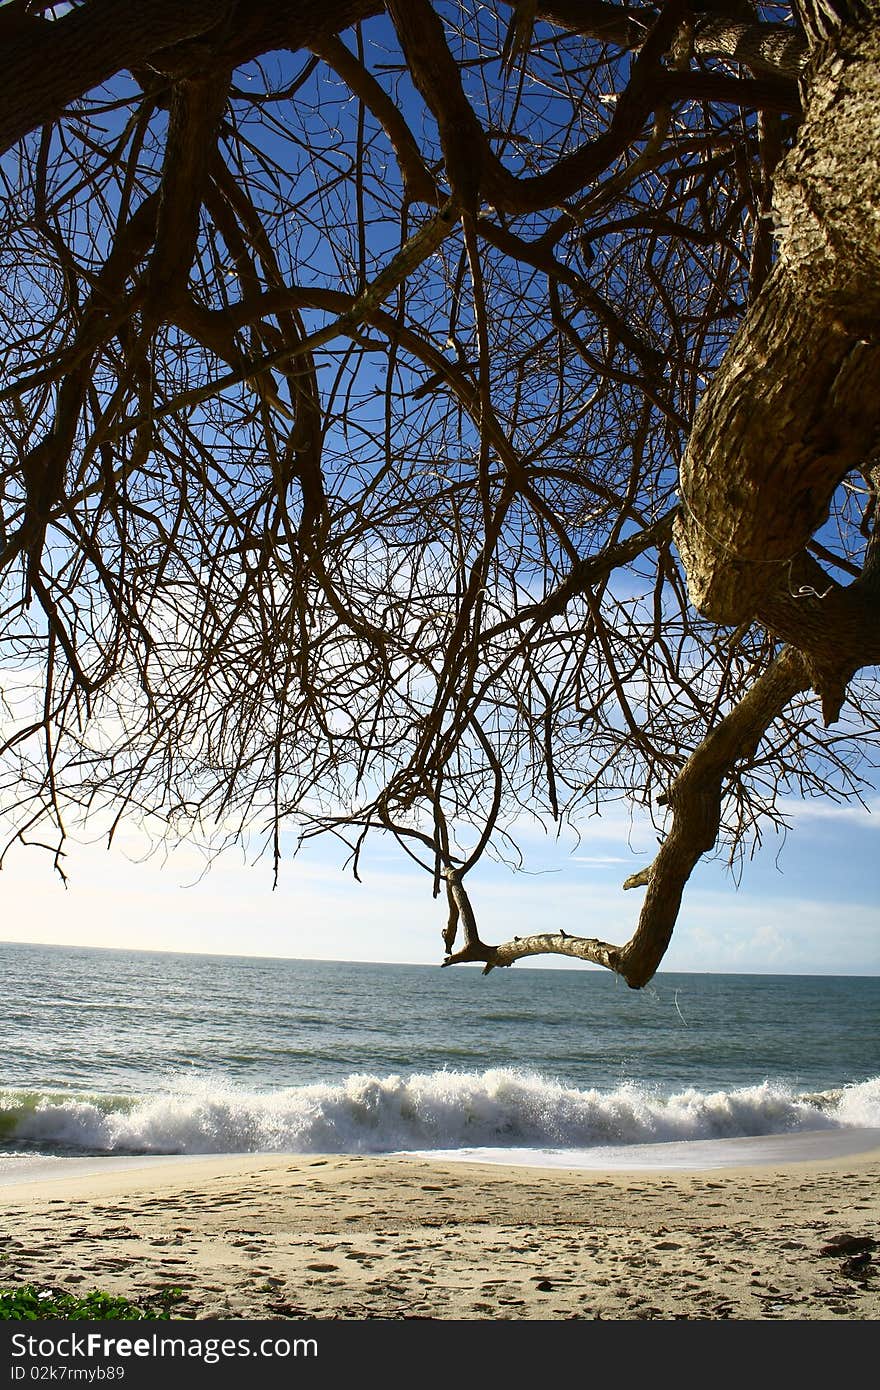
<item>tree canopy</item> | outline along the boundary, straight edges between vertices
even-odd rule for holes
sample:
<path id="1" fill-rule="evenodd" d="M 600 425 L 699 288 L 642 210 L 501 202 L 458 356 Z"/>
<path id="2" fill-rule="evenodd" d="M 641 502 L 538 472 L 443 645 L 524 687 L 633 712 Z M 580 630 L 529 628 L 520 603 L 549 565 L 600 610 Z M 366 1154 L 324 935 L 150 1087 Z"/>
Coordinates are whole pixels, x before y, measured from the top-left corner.
<path id="1" fill-rule="evenodd" d="M 672 0 L 658 5 L 575 0 L 87 0 L 56 5 L 9 0 L 0 7 L 2 574 L 3 805 L 8 843 L 47 844 L 60 871 L 70 821 L 143 817 L 174 835 L 261 836 L 278 869 L 282 830 L 338 836 L 354 870 L 371 835 L 392 836 L 449 902 L 445 963 L 482 960 L 487 970 L 544 951 L 596 961 L 641 987 L 663 959 L 692 867 L 713 848 L 736 858 L 783 816 L 782 795 L 856 797 L 869 783 L 880 735 L 876 504 L 880 475 L 880 9 L 875 0 Z M 630 941 L 620 944 L 543 929 L 495 946 L 482 941 L 467 876 L 487 853 L 517 862 L 516 827 L 525 818 L 577 826 L 614 798 L 651 808 L 661 842 L 654 862 L 622 885 L 645 892 Z"/>

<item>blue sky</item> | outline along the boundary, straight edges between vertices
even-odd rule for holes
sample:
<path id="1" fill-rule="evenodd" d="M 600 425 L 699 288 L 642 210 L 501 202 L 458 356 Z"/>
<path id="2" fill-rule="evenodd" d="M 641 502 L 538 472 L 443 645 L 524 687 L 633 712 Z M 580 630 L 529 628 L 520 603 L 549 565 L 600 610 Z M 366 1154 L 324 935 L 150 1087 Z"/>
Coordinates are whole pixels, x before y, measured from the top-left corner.
<path id="1" fill-rule="evenodd" d="M 65 891 L 44 852 L 19 850 L 10 856 L 0 879 L 4 908 L 0 940 L 312 958 L 440 963 L 444 904 L 431 900 L 429 880 L 394 848 L 377 842 L 361 862 L 362 885 L 345 872 L 330 845 L 311 846 L 296 861 L 285 861 L 275 893 L 268 859 L 250 865 L 240 852 L 228 852 L 204 872 L 204 861 L 192 844 L 144 859 L 145 843 L 129 830 L 111 852 L 99 844 L 72 845 L 66 862 L 70 885 Z M 746 865 L 740 888 L 719 862 L 701 863 L 689 883 L 675 936 L 662 967 L 671 970 L 763 973 L 880 974 L 880 907 L 877 900 L 880 800 L 869 808 L 790 803 L 794 827 L 783 840 L 771 834 L 754 861 Z M 506 867 L 483 863 L 468 880 L 483 937 L 491 942 L 560 925 L 571 933 L 622 941 L 631 933 L 640 904 L 641 890 L 620 891 L 623 879 L 647 861 L 656 835 L 648 825 L 632 824 L 623 808 L 615 808 L 585 824 L 581 845 L 559 844 L 526 826 L 520 834 L 530 872 L 513 874 Z M 555 958 L 538 959 L 529 964 L 587 968 Z"/>

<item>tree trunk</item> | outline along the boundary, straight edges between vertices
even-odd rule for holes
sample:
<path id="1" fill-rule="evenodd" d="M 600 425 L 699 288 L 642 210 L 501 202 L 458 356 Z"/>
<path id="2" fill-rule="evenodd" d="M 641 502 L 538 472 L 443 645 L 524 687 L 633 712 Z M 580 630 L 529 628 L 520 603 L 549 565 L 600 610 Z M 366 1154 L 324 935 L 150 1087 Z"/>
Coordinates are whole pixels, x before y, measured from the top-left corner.
<path id="1" fill-rule="evenodd" d="M 675 532 L 695 607 L 717 622 L 735 624 L 760 614 L 762 599 L 785 583 L 790 565 L 825 518 L 835 489 L 850 470 L 868 466 L 880 436 L 880 3 L 860 7 L 860 22 L 816 43 L 804 77 L 805 119 L 796 146 L 776 177 L 774 215 L 781 257 L 728 351 L 700 405 L 681 470 L 682 514 Z M 824 34 L 822 12 L 804 25 L 809 36 Z"/>

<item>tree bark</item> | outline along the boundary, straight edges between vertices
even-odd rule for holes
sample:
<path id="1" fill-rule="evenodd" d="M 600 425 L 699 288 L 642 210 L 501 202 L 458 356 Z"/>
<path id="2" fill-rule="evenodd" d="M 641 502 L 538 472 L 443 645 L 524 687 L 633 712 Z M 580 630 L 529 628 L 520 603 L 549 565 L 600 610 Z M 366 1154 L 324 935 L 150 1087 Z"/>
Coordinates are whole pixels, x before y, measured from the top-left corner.
<path id="1" fill-rule="evenodd" d="M 58 118 L 68 105 L 121 71 L 149 63 L 174 78 L 206 78 L 228 70 L 274 48 L 302 48 L 321 35 L 332 34 L 382 11 L 381 0 L 287 0 L 282 4 L 270 0 L 158 0 L 92 0 L 59 19 L 24 31 L 0 47 L 0 154 L 35 128 Z"/>
<path id="2" fill-rule="evenodd" d="M 58 117 L 67 105 L 123 69 L 147 59 L 156 49 L 202 34 L 223 18 L 227 6 L 214 0 L 92 0 L 89 5 L 76 9 L 60 20 L 23 31 L 18 38 L 4 44 L 0 64 L 0 154 L 30 130 Z"/>
<path id="3" fill-rule="evenodd" d="M 850 471 L 868 464 L 880 437 L 880 93 L 880 6 L 872 0 L 872 18 L 864 27 L 846 29 L 816 49 L 806 79 L 805 119 L 797 144 L 776 178 L 774 216 L 780 240 L 780 259 L 730 347 L 700 405 L 681 469 L 682 513 L 675 532 L 695 607 L 717 622 L 735 624 L 759 615 L 762 599 L 781 585 L 791 564 L 826 517 L 835 489 Z"/>

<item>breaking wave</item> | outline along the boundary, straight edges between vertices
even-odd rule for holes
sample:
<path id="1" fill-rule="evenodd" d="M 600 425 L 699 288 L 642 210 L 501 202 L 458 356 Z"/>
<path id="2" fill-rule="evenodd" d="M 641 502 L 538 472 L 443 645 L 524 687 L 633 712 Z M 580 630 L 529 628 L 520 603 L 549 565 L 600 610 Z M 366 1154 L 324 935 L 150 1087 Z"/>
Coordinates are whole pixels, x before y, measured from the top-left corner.
<path id="1" fill-rule="evenodd" d="M 255 1091 L 216 1081 L 183 1084 L 143 1097 L 0 1091 L 0 1143 L 5 1151 L 84 1154 L 278 1152 L 368 1153 L 484 1147 L 584 1149 L 599 1146 L 752 1137 L 809 1130 L 880 1126 L 880 1078 L 819 1093 L 803 1094 L 784 1084 L 769 1081 L 729 1090 L 702 1091 L 688 1087 L 666 1096 L 649 1087 L 627 1082 L 611 1092 L 571 1088 L 528 1071 L 500 1068 L 481 1072 L 437 1071 L 405 1077 L 353 1074 L 339 1084 L 314 1084 L 274 1091 Z"/>

